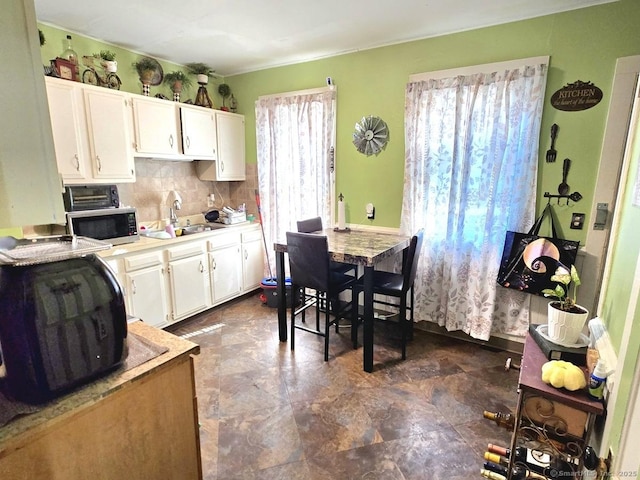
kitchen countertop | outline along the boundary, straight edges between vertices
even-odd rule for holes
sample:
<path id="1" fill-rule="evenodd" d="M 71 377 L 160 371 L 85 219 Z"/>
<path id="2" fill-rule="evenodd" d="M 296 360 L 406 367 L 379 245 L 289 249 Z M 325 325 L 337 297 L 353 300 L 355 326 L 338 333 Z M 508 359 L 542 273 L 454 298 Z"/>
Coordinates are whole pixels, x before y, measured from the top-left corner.
<path id="1" fill-rule="evenodd" d="M 211 230 L 177 237 L 168 239 L 160 239 L 141 235 L 138 241 L 119 245 L 116 245 L 109 249 L 101 251 L 96 254 L 103 258 L 107 258 L 134 253 L 138 251 L 147 250 L 157 248 L 165 248 L 182 243 L 197 240 L 212 238 L 216 236 L 233 232 L 240 232 L 254 229 L 260 224 L 247 222 L 235 225 L 222 225 L 219 227 L 215 227 Z"/>
<path id="2" fill-rule="evenodd" d="M 65 421 L 82 411 L 91 409 L 100 401 L 130 384 L 141 381 L 151 373 L 168 367 L 173 363 L 189 355 L 198 354 L 200 350 L 199 345 L 139 321 L 128 324 L 128 331 L 155 344 L 159 347 L 166 347 L 167 351 L 137 366 L 125 371 L 121 367 L 113 372 L 54 400 L 38 406 L 39 410 L 33 413 L 14 419 L 0 429 L 0 458 L 2 458 L 4 448 L 3 444 L 7 441 L 14 440 L 23 435 L 30 435 L 40 432 L 54 424 Z"/>

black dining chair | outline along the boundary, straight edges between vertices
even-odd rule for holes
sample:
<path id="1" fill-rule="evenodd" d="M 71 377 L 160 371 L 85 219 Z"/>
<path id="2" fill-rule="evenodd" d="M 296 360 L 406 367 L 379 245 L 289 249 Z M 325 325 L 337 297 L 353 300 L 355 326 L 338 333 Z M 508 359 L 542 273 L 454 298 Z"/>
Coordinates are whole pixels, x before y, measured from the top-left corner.
<path id="1" fill-rule="evenodd" d="M 421 229 L 411 238 L 410 244 L 403 257 L 402 271 L 398 273 L 374 270 L 373 277 L 374 305 L 379 304 L 398 308 L 398 321 L 401 333 L 402 360 L 406 360 L 406 353 L 407 333 L 412 339 L 414 316 L 414 286 L 419 258 L 425 230 Z M 357 333 L 359 320 L 358 307 L 359 294 L 364 290 L 364 280 L 361 276 L 352 288 L 352 339 L 354 348 L 357 348 Z M 376 294 L 398 299 L 397 303 L 375 298 Z M 410 313 L 407 319 L 407 309 Z M 409 295 L 409 301 L 406 300 Z"/>
<path id="2" fill-rule="evenodd" d="M 351 318 L 348 314 L 351 306 L 349 302 L 340 302 L 338 298 L 339 294 L 352 286 L 356 279 L 354 276 L 332 271 L 330 265 L 327 237 L 322 235 L 296 232 L 286 232 L 287 250 L 292 288 L 307 288 L 315 290 L 324 301 L 325 321 L 324 330 L 319 328 L 319 321 L 317 321 L 315 330 L 304 325 L 296 324 L 295 317 L 312 306 L 316 305 L 316 318 L 319 318 L 319 306 L 314 297 L 309 300 L 305 296 L 301 306 L 291 308 L 291 350 L 295 349 L 295 330 L 299 329 L 324 337 L 324 360 L 328 361 L 329 337 L 330 327 L 338 322 L 340 318 Z"/>
<path id="3" fill-rule="evenodd" d="M 323 227 L 322 220 L 320 216 L 297 221 L 297 231 L 304 233 L 323 232 Z M 355 275 L 356 269 L 356 265 L 330 261 L 330 267 L 333 272 L 349 273 L 353 272 Z"/>
<path id="4" fill-rule="evenodd" d="M 319 216 L 297 221 L 297 231 L 304 233 L 312 233 L 316 232 L 321 233 L 323 230 L 322 218 Z M 357 266 L 353 264 L 347 264 L 339 262 L 330 261 L 330 268 L 332 272 L 348 274 L 356 276 L 357 271 Z M 301 288 L 300 294 L 302 298 L 310 299 L 313 298 L 321 308 L 316 309 L 316 329 L 319 329 L 319 319 L 320 311 L 325 308 L 324 303 L 317 293 L 318 292 L 307 292 L 305 288 Z M 335 328 L 337 333 L 340 324 L 336 321 Z M 305 322 L 304 312 L 301 320 Z"/>

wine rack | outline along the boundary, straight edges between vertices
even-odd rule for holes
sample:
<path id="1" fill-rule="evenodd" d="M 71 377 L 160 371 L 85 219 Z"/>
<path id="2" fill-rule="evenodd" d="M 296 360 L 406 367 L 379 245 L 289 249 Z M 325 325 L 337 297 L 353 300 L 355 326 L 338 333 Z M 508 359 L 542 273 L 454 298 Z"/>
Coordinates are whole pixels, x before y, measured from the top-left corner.
<path id="1" fill-rule="evenodd" d="M 585 389 L 575 392 L 555 388 L 541 381 L 541 368 L 547 359 L 532 337 L 528 335 L 525 341 L 519 379 L 517 408 L 515 416 L 515 427 L 513 431 L 510 448 L 511 453 L 507 480 L 515 480 L 514 471 L 530 470 L 526 463 L 516 459 L 514 453 L 518 447 L 526 447 L 537 464 L 542 465 L 541 472 L 528 474 L 528 478 L 578 478 L 582 475 L 584 454 L 596 416 L 604 414 L 603 402 L 590 400 Z"/>

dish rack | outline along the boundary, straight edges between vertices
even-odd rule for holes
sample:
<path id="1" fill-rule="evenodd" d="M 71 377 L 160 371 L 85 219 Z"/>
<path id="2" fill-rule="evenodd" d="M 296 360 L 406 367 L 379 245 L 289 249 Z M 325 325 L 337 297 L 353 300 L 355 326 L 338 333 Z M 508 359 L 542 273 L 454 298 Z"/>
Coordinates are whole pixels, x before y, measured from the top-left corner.
<path id="1" fill-rule="evenodd" d="M 5 237 L 0 240 L 0 265 L 23 266 L 54 262 L 82 256 L 111 248 L 112 244 L 86 237 L 71 235 L 56 235 L 51 236 L 38 237 L 30 239 L 16 239 L 12 237 Z"/>
<path id="2" fill-rule="evenodd" d="M 218 221 L 224 224 L 231 225 L 245 222 L 247 221 L 246 212 L 242 211 L 238 211 L 228 212 L 223 210 Z"/>

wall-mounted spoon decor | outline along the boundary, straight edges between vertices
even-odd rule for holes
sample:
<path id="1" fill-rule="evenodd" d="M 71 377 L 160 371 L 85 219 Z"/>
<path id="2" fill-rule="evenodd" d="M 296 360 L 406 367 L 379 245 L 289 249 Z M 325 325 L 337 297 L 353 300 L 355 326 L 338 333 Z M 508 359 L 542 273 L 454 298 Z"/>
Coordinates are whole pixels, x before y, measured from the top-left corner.
<path id="1" fill-rule="evenodd" d="M 565 158 L 563 164 L 562 179 L 562 183 L 559 184 L 558 189 L 558 193 L 561 195 L 567 195 L 569 192 L 569 186 L 566 181 L 570 166 L 571 162 L 570 158 Z"/>

